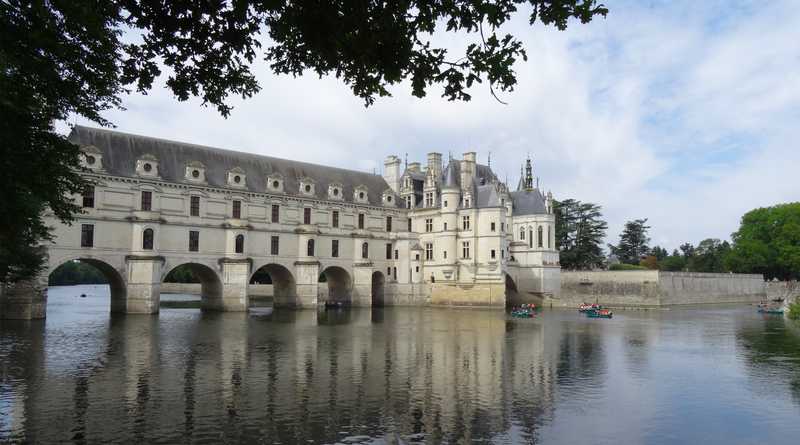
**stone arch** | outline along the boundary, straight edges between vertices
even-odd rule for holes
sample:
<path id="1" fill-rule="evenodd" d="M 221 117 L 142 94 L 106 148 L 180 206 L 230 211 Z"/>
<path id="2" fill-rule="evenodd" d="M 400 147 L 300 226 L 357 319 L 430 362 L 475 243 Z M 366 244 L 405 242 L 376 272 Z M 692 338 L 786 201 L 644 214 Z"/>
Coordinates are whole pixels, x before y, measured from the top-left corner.
<path id="1" fill-rule="evenodd" d="M 205 309 L 209 307 L 209 303 L 221 300 L 223 296 L 223 286 L 222 281 L 218 273 L 211 267 L 204 264 L 192 262 L 184 262 L 165 269 L 161 279 L 162 283 L 171 272 L 179 267 L 185 267 L 189 269 L 196 278 L 200 281 L 201 287 L 201 307 Z"/>
<path id="2" fill-rule="evenodd" d="M 372 306 L 384 306 L 385 302 L 384 298 L 385 294 L 385 278 L 384 274 L 380 271 L 375 271 L 372 273 L 371 284 L 371 300 Z"/>
<path id="3" fill-rule="evenodd" d="M 520 294 L 516 283 L 513 278 L 509 274 L 505 274 L 505 286 L 506 306 L 516 306 L 522 304 L 522 298 Z"/>
<path id="4" fill-rule="evenodd" d="M 270 263 L 264 265 L 253 271 L 248 284 L 272 284 L 273 288 L 273 301 L 279 304 L 286 303 L 292 301 L 297 298 L 296 282 L 295 278 L 291 271 L 286 267 L 280 264 L 274 263 Z M 269 279 L 269 283 L 263 282 L 266 274 Z"/>
<path id="5" fill-rule="evenodd" d="M 104 260 L 96 258 L 81 257 L 77 257 L 54 263 L 56 266 L 51 266 L 48 271 L 48 278 L 59 268 L 68 263 L 77 261 L 91 266 L 97 270 L 105 277 L 108 282 L 111 301 L 109 310 L 113 313 L 125 313 L 127 306 L 127 287 L 125 279 L 125 274 Z"/>
<path id="6" fill-rule="evenodd" d="M 327 283 L 327 292 L 321 289 L 324 301 L 334 301 L 347 303 L 351 303 L 352 299 L 352 293 L 353 281 L 349 272 L 342 267 L 336 266 L 330 266 L 321 271 L 318 282 L 323 283 Z"/>

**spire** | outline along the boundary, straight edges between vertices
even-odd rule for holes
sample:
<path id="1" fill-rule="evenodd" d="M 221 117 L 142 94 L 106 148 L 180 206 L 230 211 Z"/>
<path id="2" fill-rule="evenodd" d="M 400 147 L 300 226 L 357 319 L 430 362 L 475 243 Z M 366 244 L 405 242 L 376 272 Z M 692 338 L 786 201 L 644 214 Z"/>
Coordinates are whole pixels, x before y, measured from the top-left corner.
<path id="1" fill-rule="evenodd" d="M 532 166 L 530 158 L 526 159 L 525 172 L 525 190 L 532 190 L 534 187 L 533 183 Z"/>

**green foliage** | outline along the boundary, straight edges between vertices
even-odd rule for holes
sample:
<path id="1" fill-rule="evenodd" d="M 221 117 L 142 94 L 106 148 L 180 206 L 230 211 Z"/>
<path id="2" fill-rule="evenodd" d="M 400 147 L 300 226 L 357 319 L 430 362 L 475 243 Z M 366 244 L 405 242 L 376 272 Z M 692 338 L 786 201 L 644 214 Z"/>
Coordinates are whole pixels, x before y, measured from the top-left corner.
<path id="1" fill-rule="evenodd" d="M 659 269 L 665 271 L 683 271 L 686 267 L 687 262 L 685 258 L 681 255 L 675 253 L 665 258 L 659 262 Z"/>
<path id="2" fill-rule="evenodd" d="M 619 243 L 616 246 L 608 244 L 610 250 L 622 263 L 638 265 L 643 255 L 646 255 L 651 249 L 647 246 L 651 239 L 647 236 L 647 232 L 650 227 L 646 225 L 647 219 L 639 219 L 627 222 L 620 237 Z"/>
<path id="3" fill-rule="evenodd" d="M 649 255 L 640 261 L 639 265 L 647 269 L 652 270 L 659 270 L 659 264 L 655 255 Z"/>
<path id="4" fill-rule="evenodd" d="M 185 264 L 175 268 L 170 271 L 164 279 L 164 282 L 171 283 L 201 283 L 200 278 L 195 274 L 190 265 Z"/>
<path id="5" fill-rule="evenodd" d="M 761 273 L 768 279 L 776 278 L 783 280 L 800 279 L 800 202 L 777 205 L 765 208 L 759 208 L 746 213 L 742 218 L 739 230 L 732 234 L 733 245 L 725 261 L 727 267 L 738 273 Z"/>
<path id="6" fill-rule="evenodd" d="M 800 319 L 800 302 L 794 302 L 796 303 L 791 303 L 789 304 L 788 317 L 789 318 L 793 320 L 797 320 Z"/>
<path id="7" fill-rule="evenodd" d="M 730 244 L 726 241 L 721 241 L 718 239 L 705 239 L 698 244 L 696 248 L 693 249 L 692 254 L 689 258 L 687 266 L 689 271 L 694 272 L 699 272 L 720 273 L 730 271 L 725 266 L 724 262 L 731 249 Z"/>
<path id="8" fill-rule="evenodd" d="M 663 248 L 659 246 L 656 246 L 651 249 L 650 254 L 651 255 L 655 257 L 657 261 L 660 261 L 664 259 L 669 255 L 666 249 Z"/>
<path id="9" fill-rule="evenodd" d="M 77 261 L 70 261 L 58 267 L 50 274 L 48 284 L 50 286 L 60 286 L 90 284 L 106 284 L 109 282 L 100 271 L 91 265 Z"/>
<path id="10" fill-rule="evenodd" d="M 648 268 L 643 266 L 623 263 L 617 263 L 609 266 L 609 271 L 627 271 L 644 270 L 648 270 Z"/>
<path id="11" fill-rule="evenodd" d="M 590 203 L 584 203 L 571 199 L 559 202 L 554 200 L 553 206 L 556 219 L 555 235 L 556 245 L 560 252 L 560 262 L 562 267 L 566 269 L 581 270 L 593 269 L 602 266 L 604 261 L 604 253 L 601 246 L 606 233 L 607 223 L 602 220 L 601 206 Z"/>
<path id="12" fill-rule="evenodd" d="M 520 39 L 499 32 L 525 2 L 530 5 L 529 24 L 537 21 L 564 31 L 570 18 L 586 23 L 608 11 L 594 0 L 435 0 L 415 2 L 293 2 L 277 0 L 272 2 L 218 1 L 162 3 L 140 0 L 31 2 L 22 0 L 0 1 L 0 183 L 4 196 L 0 203 L 0 281 L 12 282 L 36 275 L 43 267 L 42 251 L 35 246 L 50 239 L 50 231 L 42 222 L 41 213 L 51 211 L 66 224 L 78 210 L 68 197 L 86 186 L 77 174 L 79 150 L 53 131 L 52 123 L 75 115 L 108 126 L 101 112 L 120 106 L 120 95 L 130 88 L 147 93 L 165 68 L 170 73 L 165 84 L 181 102 L 197 96 L 227 117 L 232 109 L 226 102 L 231 95 L 248 98 L 260 90 L 250 65 L 262 56 L 274 72 L 296 76 L 308 73 L 337 76 L 370 106 L 377 97 L 390 96 L 389 88 L 408 79 L 413 96 L 423 97 L 432 85 L 442 86 L 442 96 L 450 100 L 471 100 L 470 88 L 476 83 L 488 83 L 489 92 L 513 90 L 517 82 L 514 63 L 528 58 Z M 447 32 L 470 34 L 474 40 L 459 54 L 431 43 L 438 24 Z"/>

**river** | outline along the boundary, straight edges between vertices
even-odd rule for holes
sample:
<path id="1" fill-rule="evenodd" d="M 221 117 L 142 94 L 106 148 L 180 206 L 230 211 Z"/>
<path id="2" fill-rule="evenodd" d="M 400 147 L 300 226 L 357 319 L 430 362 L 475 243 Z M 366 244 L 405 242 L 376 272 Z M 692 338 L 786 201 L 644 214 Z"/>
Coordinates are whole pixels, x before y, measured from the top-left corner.
<path id="1" fill-rule="evenodd" d="M 574 311 L 546 310 L 533 319 L 511 319 L 502 311 L 432 308 L 355 309 L 344 311 L 286 311 L 257 308 L 250 313 L 204 313 L 195 308 L 163 307 L 159 316 L 110 316 L 108 289 L 102 285 L 50 288 L 46 321 L 0 322 L 0 442 L 133 443 L 427 443 L 758 444 L 794 444 L 800 440 L 800 327 L 782 317 L 758 315 L 751 305 L 644 311 L 618 311 L 612 320 L 588 319 Z"/>

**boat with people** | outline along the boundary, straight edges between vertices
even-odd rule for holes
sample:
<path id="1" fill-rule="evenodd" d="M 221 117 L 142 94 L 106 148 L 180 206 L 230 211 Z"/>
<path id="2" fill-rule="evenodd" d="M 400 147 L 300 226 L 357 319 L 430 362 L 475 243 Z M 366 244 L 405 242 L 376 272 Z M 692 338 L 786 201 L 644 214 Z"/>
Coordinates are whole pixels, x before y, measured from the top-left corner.
<path id="1" fill-rule="evenodd" d="M 341 301 L 335 301 L 327 300 L 329 301 L 325 301 L 324 305 L 325 309 L 337 309 L 344 308 L 346 307 L 346 303 Z"/>
<path id="2" fill-rule="evenodd" d="M 769 314 L 780 314 L 780 315 L 784 314 L 784 308 L 782 307 L 775 307 L 759 306 L 758 309 L 758 313 Z"/>
<path id="3" fill-rule="evenodd" d="M 608 309 L 595 309 L 591 310 L 585 311 L 587 318 L 606 318 L 611 319 L 613 316 L 613 312 Z"/>
<path id="4" fill-rule="evenodd" d="M 513 307 L 511 313 L 511 317 L 522 318 L 532 318 L 535 314 L 537 308 L 535 304 L 524 304 L 522 305 Z"/>
<path id="5" fill-rule="evenodd" d="M 579 312 L 583 313 L 592 310 L 596 310 L 603 309 L 602 305 L 596 304 L 591 304 L 583 303 L 578 308 Z"/>

